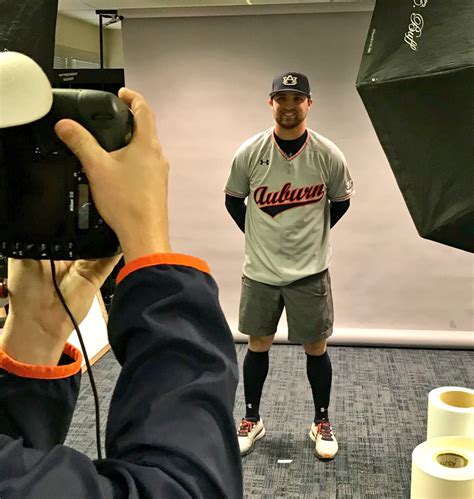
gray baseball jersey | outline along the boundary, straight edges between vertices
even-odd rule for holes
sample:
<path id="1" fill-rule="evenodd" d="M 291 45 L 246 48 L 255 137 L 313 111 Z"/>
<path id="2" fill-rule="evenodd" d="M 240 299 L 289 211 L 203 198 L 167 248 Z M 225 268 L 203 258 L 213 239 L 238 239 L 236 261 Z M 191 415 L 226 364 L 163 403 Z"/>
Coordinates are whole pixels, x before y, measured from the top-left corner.
<path id="1" fill-rule="evenodd" d="M 330 221 L 329 201 L 344 201 L 352 197 L 355 193 L 344 155 L 332 141 L 309 129 L 307 140 L 300 150 L 291 157 L 287 157 L 274 139 L 273 127 L 243 142 L 234 156 L 230 175 L 224 190 L 229 195 L 242 198 L 248 197 L 245 225 L 245 259 L 243 269 L 244 275 L 254 280 L 273 285 L 285 285 L 328 268 L 330 260 L 330 245 L 329 241 Z"/>

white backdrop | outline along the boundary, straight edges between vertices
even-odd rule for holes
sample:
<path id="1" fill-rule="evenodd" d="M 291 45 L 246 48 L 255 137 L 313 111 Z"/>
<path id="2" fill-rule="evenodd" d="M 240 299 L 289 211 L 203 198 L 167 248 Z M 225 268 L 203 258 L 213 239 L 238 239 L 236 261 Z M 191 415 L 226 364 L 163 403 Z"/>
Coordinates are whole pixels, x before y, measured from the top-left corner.
<path id="1" fill-rule="evenodd" d="M 367 12 L 344 13 L 178 18 L 126 18 L 124 22 L 125 83 L 144 94 L 155 110 L 160 137 L 171 166 L 170 203 L 172 244 L 175 251 L 194 254 L 207 260 L 219 285 L 223 309 L 236 335 L 241 271 L 243 256 L 243 236 L 225 211 L 223 189 L 235 150 L 245 139 L 274 123 L 267 103 L 272 77 L 279 72 L 289 70 L 305 72 L 312 82 L 315 103 L 309 119 L 309 126 L 333 140 L 346 154 L 357 192 L 348 213 L 332 232 L 333 258 L 331 268 L 336 318 L 334 341 L 375 343 L 469 346 L 472 337 L 473 321 L 472 258 L 470 254 L 421 239 L 417 234 L 394 178 L 355 88 L 355 81 L 371 15 Z M 282 321 L 277 338 L 285 339 L 285 325 Z"/>

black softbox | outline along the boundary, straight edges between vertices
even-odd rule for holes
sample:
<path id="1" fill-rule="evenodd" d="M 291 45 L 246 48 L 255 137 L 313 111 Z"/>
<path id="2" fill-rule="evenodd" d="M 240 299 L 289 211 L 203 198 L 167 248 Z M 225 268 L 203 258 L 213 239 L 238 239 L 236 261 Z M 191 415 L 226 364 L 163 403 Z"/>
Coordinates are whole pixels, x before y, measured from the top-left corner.
<path id="1" fill-rule="evenodd" d="M 470 252 L 474 251 L 474 9 L 473 0 L 377 0 L 370 27 L 356 85 L 420 236 L 435 241 Z"/>
<path id="2" fill-rule="evenodd" d="M 19 52 L 24 54 L 36 61 L 52 82 L 52 76 L 54 56 L 55 34 L 58 0 L 0 0 L 0 50 L 5 50 Z"/>

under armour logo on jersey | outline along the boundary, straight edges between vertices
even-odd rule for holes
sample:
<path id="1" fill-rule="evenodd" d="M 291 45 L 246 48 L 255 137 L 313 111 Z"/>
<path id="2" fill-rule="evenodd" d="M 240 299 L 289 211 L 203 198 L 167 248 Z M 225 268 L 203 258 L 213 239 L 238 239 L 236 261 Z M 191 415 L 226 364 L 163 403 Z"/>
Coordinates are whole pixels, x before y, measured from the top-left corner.
<path id="1" fill-rule="evenodd" d="M 263 164 L 269 165 L 269 163 L 270 163 L 268 159 L 265 160 L 261 159 L 260 159 L 260 165 L 265 165 Z"/>
<path id="2" fill-rule="evenodd" d="M 298 78 L 290 74 L 291 75 L 284 76 L 282 81 L 284 85 L 290 86 L 294 86 L 297 85 Z"/>
<path id="3" fill-rule="evenodd" d="M 274 217 L 280 213 L 289 209 L 305 205 L 316 203 L 322 200 L 325 194 L 325 184 L 319 184 L 312 185 L 295 188 L 292 188 L 292 184 L 288 181 L 279 191 L 269 191 L 268 185 L 259 187 L 254 191 L 253 198 L 258 207 L 263 211 L 272 217 Z"/>

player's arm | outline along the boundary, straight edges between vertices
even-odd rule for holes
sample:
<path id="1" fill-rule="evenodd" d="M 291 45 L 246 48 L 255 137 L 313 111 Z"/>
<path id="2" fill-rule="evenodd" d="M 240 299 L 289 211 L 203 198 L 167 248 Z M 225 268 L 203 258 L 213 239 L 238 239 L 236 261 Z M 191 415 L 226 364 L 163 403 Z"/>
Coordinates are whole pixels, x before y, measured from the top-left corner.
<path id="1" fill-rule="evenodd" d="M 349 208 L 350 204 L 350 199 L 344 201 L 334 202 L 335 201 L 330 202 L 330 227 L 332 228 L 343 216 Z"/>
<path id="2" fill-rule="evenodd" d="M 232 161 L 231 171 L 224 189 L 225 195 L 225 205 L 227 210 L 242 232 L 245 233 L 246 205 L 245 200 L 250 192 L 249 162 L 248 157 L 248 153 L 245 148 L 239 148 Z"/>
<path id="3" fill-rule="evenodd" d="M 244 234 L 245 232 L 245 225 L 246 209 L 245 198 L 242 198 L 226 194 L 225 199 L 225 205 L 227 210 L 235 222 Z"/>
<path id="4" fill-rule="evenodd" d="M 331 152 L 332 152 L 329 163 L 329 179 L 327 187 L 327 192 L 330 203 L 330 229 L 336 224 L 349 209 L 350 199 L 355 193 L 353 182 L 348 169 L 346 160 L 342 152 L 332 143 Z"/>

